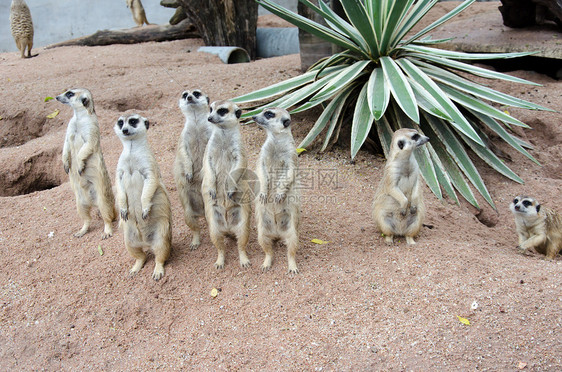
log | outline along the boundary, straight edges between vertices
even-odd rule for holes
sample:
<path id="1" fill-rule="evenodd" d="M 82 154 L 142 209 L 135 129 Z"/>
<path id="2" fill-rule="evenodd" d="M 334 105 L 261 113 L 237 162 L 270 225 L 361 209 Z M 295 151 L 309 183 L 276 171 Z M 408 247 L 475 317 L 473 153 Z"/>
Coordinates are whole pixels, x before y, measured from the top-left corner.
<path id="1" fill-rule="evenodd" d="M 158 42 L 163 41 L 168 41 L 192 38 L 199 38 L 200 34 L 195 29 L 189 21 L 185 20 L 176 25 L 155 25 L 119 30 L 101 30 L 91 35 L 77 38 L 49 45 L 45 48 L 52 48 L 66 46 L 99 46 L 115 44 L 130 44 L 154 41 Z"/>
<path id="2" fill-rule="evenodd" d="M 562 29 L 562 0 L 501 0 L 502 5 L 499 8 L 502 15 L 504 25 L 514 28 L 528 27 L 533 25 L 542 24 L 546 21 L 555 21 Z"/>
<path id="3" fill-rule="evenodd" d="M 235 46 L 240 47 L 246 50 L 252 59 L 256 59 L 256 36 L 258 5 L 254 0 L 176 0 L 184 9 L 188 19 L 196 27 L 206 46 Z"/>

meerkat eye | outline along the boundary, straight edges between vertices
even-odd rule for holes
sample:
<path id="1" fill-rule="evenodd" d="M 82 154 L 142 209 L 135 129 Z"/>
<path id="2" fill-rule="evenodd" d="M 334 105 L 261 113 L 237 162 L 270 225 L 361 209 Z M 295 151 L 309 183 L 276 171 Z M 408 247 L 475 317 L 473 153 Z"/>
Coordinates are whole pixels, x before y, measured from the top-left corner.
<path id="1" fill-rule="evenodd" d="M 420 135 L 416 133 L 416 135 L 415 133 L 412 137 L 412 140 L 417 141 L 420 137 Z"/>
<path id="2" fill-rule="evenodd" d="M 524 202 L 523 200 L 523 205 L 526 207 L 528 207 L 532 205 L 532 203 L 530 201 L 526 200 Z"/>
<path id="3" fill-rule="evenodd" d="M 136 127 L 139 121 L 137 118 L 132 118 L 130 119 L 129 120 L 129 126 L 130 124 L 133 128 L 137 128 Z"/>
<path id="4" fill-rule="evenodd" d="M 194 97 L 198 99 L 201 95 L 201 93 L 197 91 L 194 91 L 193 94 Z"/>
<path id="5" fill-rule="evenodd" d="M 264 114 L 265 118 L 267 119 L 271 119 L 275 117 L 275 114 L 274 113 L 270 111 L 266 111 Z"/>
<path id="6" fill-rule="evenodd" d="M 405 144 L 403 140 L 399 140 L 397 144 L 400 149 L 403 149 Z"/>
<path id="7" fill-rule="evenodd" d="M 123 127 L 124 123 L 125 122 L 121 119 L 119 119 L 117 123 L 118 127 L 121 129 Z"/>
<path id="8" fill-rule="evenodd" d="M 187 99 L 188 95 L 187 91 L 186 93 L 185 91 L 182 95 L 182 99 Z"/>
<path id="9" fill-rule="evenodd" d="M 519 201 L 516 197 L 513 201 L 513 204 L 517 204 Z"/>
<path id="10" fill-rule="evenodd" d="M 74 96 L 75 94 L 71 91 L 67 91 L 69 92 L 66 92 L 65 96 L 68 98 L 70 98 Z"/>
<path id="11" fill-rule="evenodd" d="M 217 112 L 220 116 L 226 116 L 224 115 L 228 114 L 228 109 L 224 108 L 220 108 Z"/>

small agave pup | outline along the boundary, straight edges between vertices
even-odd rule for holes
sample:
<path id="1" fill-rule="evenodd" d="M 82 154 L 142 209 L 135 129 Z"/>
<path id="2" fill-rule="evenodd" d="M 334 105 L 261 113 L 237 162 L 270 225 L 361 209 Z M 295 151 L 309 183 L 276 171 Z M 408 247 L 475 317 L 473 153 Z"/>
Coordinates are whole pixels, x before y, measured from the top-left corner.
<path id="1" fill-rule="evenodd" d="M 291 119 L 289 113 L 283 108 L 267 108 L 260 114 L 253 117 L 255 122 L 267 132 L 267 138 L 261 149 L 256 167 L 256 173 L 259 181 L 260 189 L 258 196 L 255 201 L 255 211 L 258 234 L 258 242 L 266 254 L 261 270 L 266 271 L 271 268 L 273 260 L 273 245 L 278 241 L 282 241 L 287 247 L 288 272 L 293 273 L 298 273 L 295 257 L 298 248 L 300 213 L 300 205 L 297 179 L 296 178 L 298 170 L 296 147 L 291 132 Z"/>
<path id="2" fill-rule="evenodd" d="M 170 255 L 172 234 L 172 221 L 170 201 L 161 177 L 157 162 L 149 146 L 147 138 L 147 131 L 149 127 L 149 120 L 139 115 L 134 114 L 126 116 L 120 116 L 113 129 L 123 144 L 123 151 L 119 158 L 116 173 L 117 198 L 120 207 L 121 225 L 123 227 L 125 247 L 136 262 L 130 270 L 131 275 L 136 274 L 143 266 L 147 258 L 145 250 L 149 250 L 155 255 L 155 267 L 152 276 L 154 280 L 159 280 L 164 274 L 164 264 Z"/>
<path id="3" fill-rule="evenodd" d="M 394 235 L 405 237 L 408 244 L 415 244 L 414 238 L 418 233 L 422 225 L 425 214 L 425 208 L 423 198 L 423 191 L 420 178 L 419 168 L 413 153 L 416 148 L 428 142 L 429 138 L 420 134 L 416 130 L 404 128 L 393 133 L 390 151 L 384 170 L 383 176 L 380 182 L 374 198 L 372 209 L 372 216 L 377 226 L 385 236 L 385 240 L 388 244 L 392 244 Z"/>
<path id="4" fill-rule="evenodd" d="M 547 258 L 554 259 L 558 253 L 562 252 L 562 217 L 553 210 L 541 206 L 537 200 L 531 197 L 525 196 L 516 196 L 510 205 L 510 209 L 514 215 L 519 244 L 518 248 L 524 252 L 529 249 L 535 249 L 538 253 L 545 254 Z"/>

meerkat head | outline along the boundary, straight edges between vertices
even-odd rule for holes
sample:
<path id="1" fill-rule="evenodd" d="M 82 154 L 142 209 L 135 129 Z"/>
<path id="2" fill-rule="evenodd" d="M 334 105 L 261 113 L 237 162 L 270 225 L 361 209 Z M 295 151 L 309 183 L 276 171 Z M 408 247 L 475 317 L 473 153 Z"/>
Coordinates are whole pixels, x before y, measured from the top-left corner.
<path id="1" fill-rule="evenodd" d="M 179 100 L 179 106 L 182 112 L 185 114 L 190 110 L 198 109 L 207 110 L 209 104 L 209 100 L 208 96 L 204 94 L 200 89 L 196 89 L 191 91 L 187 90 L 183 92 Z"/>
<path id="2" fill-rule="evenodd" d="M 114 131 L 122 141 L 127 140 L 133 140 L 146 135 L 146 133 L 149 127 L 149 120 L 137 114 L 131 114 L 131 115 L 119 117 L 114 127 Z"/>
<path id="3" fill-rule="evenodd" d="M 538 201 L 531 197 L 525 196 L 516 196 L 510 205 L 510 210 L 516 215 L 521 215 L 527 217 L 536 217 L 540 210 L 541 206 Z"/>
<path id="4" fill-rule="evenodd" d="M 273 134 L 290 133 L 290 128 L 291 120 L 290 115 L 285 109 L 281 108 L 266 108 L 258 115 L 251 117 L 259 126 L 263 128 L 267 131 Z"/>
<path id="5" fill-rule="evenodd" d="M 395 131 L 393 135 L 391 147 L 391 151 L 397 154 L 403 153 L 406 154 L 410 154 L 415 148 L 420 146 L 428 142 L 429 138 L 419 133 L 414 129 L 406 128 Z"/>
<path id="6" fill-rule="evenodd" d="M 75 111 L 79 111 L 83 109 L 86 109 L 90 115 L 95 113 L 93 100 L 91 92 L 89 90 L 81 88 L 74 89 L 70 89 L 56 97 L 57 100 L 62 103 L 71 106 Z"/>
<path id="7" fill-rule="evenodd" d="M 210 109 L 210 113 L 207 120 L 222 129 L 232 128 L 237 126 L 242 113 L 241 109 L 239 109 L 237 105 L 230 101 L 216 101 L 211 104 Z"/>

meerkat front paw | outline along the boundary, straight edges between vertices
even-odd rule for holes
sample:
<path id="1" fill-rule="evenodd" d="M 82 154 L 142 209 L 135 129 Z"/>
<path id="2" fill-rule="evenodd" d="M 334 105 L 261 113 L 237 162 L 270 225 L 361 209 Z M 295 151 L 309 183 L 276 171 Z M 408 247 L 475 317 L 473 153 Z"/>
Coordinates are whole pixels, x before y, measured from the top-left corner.
<path id="1" fill-rule="evenodd" d="M 228 194 L 227 195 L 228 199 L 232 200 L 233 202 L 234 200 L 235 191 L 230 191 L 226 193 Z"/>
<path id="2" fill-rule="evenodd" d="M 80 165 L 79 163 L 78 170 L 78 174 L 81 175 L 82 175 L 82 174 L 84 171 L 85 167 L 85 163 L 81 163 Z"/>
<path id="3" fill-rule="evenodd" d="M 185 177 L 188 183 L 192 183 L 193 181 L 193 174 L 189 173 L 187 173 L 186 172 Z"/>
<path id="4" fill-rule="evenodd" d="M 122 208 L 120 210 L 120 215 L 122 220 L 127 221 L 128 219 L 128 209 Z"/>
<path id="5" fill-rule="evenodd" d="M 280 203 L 286 199 L 286 194 L 284 193 L 277 193 L 275 196 L 275 203 Z"/>
<path id="6" fill-rule="evenodd" d="M 150 209 L 152 208 L 148 207 L 146 208 L 144 208 L 142 212 L 142 219 L 145 220 L 149 217 Z"/>
<path id="7" fill-rule="evenodd" d="M 410 208 L 410 214 L 414 215 L 416 214 L 418 209 L 417 206 L 413 205 Z"/>
<path id="8" fill-rule="evenodd" d="M 402 217 L 406 216 L 407 212 L 407 209 L 405 208 L 400 210 L 400 214 Z"/>
<path id="9" fill-rule="evenodd" d="M 213 201 L 215 201 L 217 197 L 216 194 L 216 190 L 212 189 L 209 190 L 209 195 Z"/>
<path id="10" fill-rule="evenodd" d="M 69 174 L 70 166 L 66 163 L 63 164 L 64 168 L 66 174 Z"/>
<path id="11" fill-rule="evenodd" d="M 260 192 L 258 196 L 258 198 L 261 204 L 266 204 L 267 200 L 267 194 L 263 192 Z"/>

